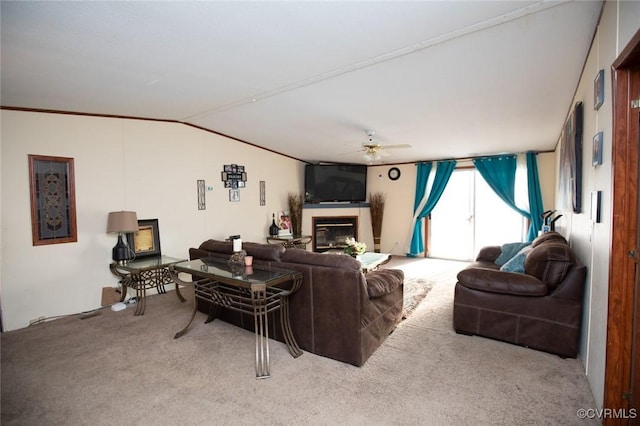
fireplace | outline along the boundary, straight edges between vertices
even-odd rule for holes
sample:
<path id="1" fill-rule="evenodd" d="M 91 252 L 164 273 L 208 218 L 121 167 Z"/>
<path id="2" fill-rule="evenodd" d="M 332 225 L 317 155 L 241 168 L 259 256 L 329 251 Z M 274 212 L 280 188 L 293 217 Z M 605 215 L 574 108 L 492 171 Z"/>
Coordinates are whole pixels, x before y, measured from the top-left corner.
<path id="1" fill-rule="evenodd" d="M 345 240 L 351 237 L 357 240 L 358 216 L 351 216 L 337 217 L 332 216 L 328 217 L 312 217 L 313 247 L 313 252 L 323 252 L 332 249 L 344 249 L 346 246 Z"/>

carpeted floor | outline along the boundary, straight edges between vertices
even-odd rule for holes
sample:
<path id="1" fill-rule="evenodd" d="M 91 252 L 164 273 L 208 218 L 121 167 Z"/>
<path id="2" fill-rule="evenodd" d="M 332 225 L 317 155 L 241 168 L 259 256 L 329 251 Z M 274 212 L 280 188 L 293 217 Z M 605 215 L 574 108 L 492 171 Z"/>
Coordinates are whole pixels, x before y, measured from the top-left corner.
<path id="1" fill-rule="evenodd" d="M 421 277 L 406 277 L 403 286 L 403 319 L 408 318 L 411 314 L 424 299 L 433 285 L 433 283 Z"/>
<path id="2" fill-rule="evenodd" d="M 361 368 L 307 353 L 294 360 L 281 342 L 270 341 L 271 379 L 256 380 L 254 366 L 254 334 L 220 321 L 204 325 L 205 315 L 199 313 L 187 334 L 177 340 L 172 337 L 188 320 L 191 306 L 179 303 L 173 292 L 150 297 L 144 317 L 134 317 L 132 307 L 118 313 L 107 310 L 92 318 L 69 317 L 1 335 L 1 425 L 210 425 L 214 424 L 411 425 L 514 425 L 567 425 L 600 424 L 577 418 L 577 409 L 595 408 L 580 360 L 568 359 L 488 339 L 454 334 L 450 323 L 454 272 L 436 263 L 394 264 L 403 268 L 408 277 L 419 277 L 434 282 L 432 290 Z"/>

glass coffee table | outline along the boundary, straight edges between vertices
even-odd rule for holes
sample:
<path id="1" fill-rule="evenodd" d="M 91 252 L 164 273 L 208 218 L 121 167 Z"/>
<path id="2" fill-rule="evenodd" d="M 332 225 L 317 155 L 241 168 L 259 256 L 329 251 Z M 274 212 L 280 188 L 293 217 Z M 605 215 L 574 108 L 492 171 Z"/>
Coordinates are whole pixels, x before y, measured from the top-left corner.
<path id="1" fill-rule="evenodd" d="M 361 263 L 362 271 L 366 273 L 374 270 L 390 261 L 391 255 L 388 253 L 366 252 L 362 254 L 357 256 L 356 259 Z M 343 249 L 332 249 L 322 252 L 328 254 L 346 255 Z"/>
<path id="2" fill-rule="evenodd" d="M 386 253 L 365 252 L 356 259 L 360 261 L 362 268 L 363 272 L 367 272 L 372 271 L 378 268 L 378 267 L 387 263 L 390 261 L 390 254 Z"/>
<path id="3" fill-rule="evenodd" d="M 192 314 L 188 324 L 173 337 L 178 338 L 185 334 L 193 321 L 197 311 L 197 299 L 209 302 L 213 305 L 206 322 L 214 321 L 220 307 L 253 315 L 256 341 L 256 378 L 270 378 L 268 319 L 268 313 L 279 310 L 283 337 L 290 353 L 295 359 L 303 354 L 292 333 L 289 314 L 289 296 L 300 288 L 303 278 L 302 273 L 288 270 L 278 270 L 259 267 L 231 264 L 222 259 L 199 259 L 173 264 L 169 269 L 170 276 L 176 283 L 176 292 L 179 285 L 193 285 L 195 294 Z M 184 281 L 178 277 L 178 273 L 188 273 L 194 277 L 194 281 Z"/>

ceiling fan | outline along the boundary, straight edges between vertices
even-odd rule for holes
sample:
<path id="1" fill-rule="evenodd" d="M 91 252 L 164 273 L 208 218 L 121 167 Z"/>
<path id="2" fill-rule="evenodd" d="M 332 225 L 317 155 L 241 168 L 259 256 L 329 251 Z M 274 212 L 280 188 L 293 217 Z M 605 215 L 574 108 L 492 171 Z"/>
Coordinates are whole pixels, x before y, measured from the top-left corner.
<path id="1" fill-rule="evenodd" d="M 387 150 L 391 149 L 404 148 L 409 148 L 412 146 L 408 144 L 382 145 L 374 141 L 375 131 L 370 129 L 365 130 L 368 137 L 368 141 L 362 145 L 362 150 L 364 153 L 364 157 L 366 161 L 370 164 L 376 161 L 378 161 L 384 156 L 389 156 L 390 154 Z"/>

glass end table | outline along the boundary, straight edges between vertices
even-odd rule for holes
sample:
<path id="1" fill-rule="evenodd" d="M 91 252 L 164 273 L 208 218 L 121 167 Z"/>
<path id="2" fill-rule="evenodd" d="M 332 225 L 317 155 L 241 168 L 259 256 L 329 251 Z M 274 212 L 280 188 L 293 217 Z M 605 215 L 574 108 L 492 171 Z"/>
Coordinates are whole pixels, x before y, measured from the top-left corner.
<path id="1" fill-rule="evenodd" d="M 146 304 L 146 290 L 155 288 L 159 295 L 166 293 L 165 285 L 174 283 L 168 272 L 168 268 L 172 265 L 186 260 L 187 259 L 177 258 L 161 255 L 157 256 L 148 257 L 122 263 L 114 262 L 110 264 L 110 268 L 113 274 L 119 278 L 122 289 L 120 302 L 124 302 L 127 292 L 127 288 L 135 289 L 136 293 L 136 309 L 134 313 L 135 316 L 144 315 Z M 176 284 L 176 294 L 181 302 L 187 301 L 180 293 Z"/>

